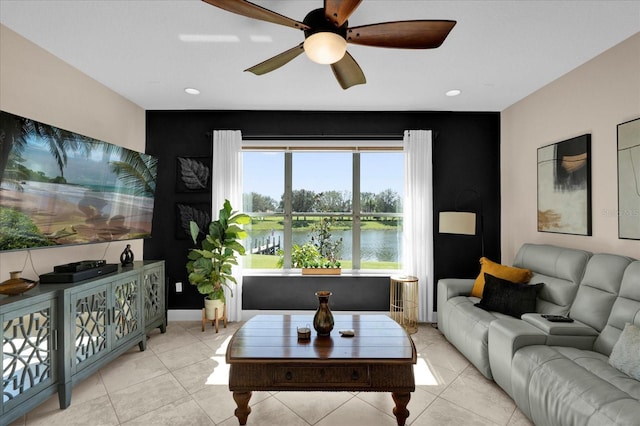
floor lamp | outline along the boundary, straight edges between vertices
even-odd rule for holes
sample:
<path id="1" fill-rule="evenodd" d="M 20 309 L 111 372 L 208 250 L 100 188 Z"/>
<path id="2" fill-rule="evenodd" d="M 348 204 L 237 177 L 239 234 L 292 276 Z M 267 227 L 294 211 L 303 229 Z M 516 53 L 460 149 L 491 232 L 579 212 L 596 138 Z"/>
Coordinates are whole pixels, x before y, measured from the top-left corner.
<path id="1" fill-rule="evenodd" d="M 476 214 L 472 212 L 448 211 L 439 212 L 439 233 L 469 235 L 476 235 Z"/>
<path id="2" fill-rule="evenodd" d="M 444 234 L 471 235 L 477 235 L 476 224 L 476 220 L 477 214 L 473 212 L 451 211 L 443 211 L 439 213 L 439 233 Z M 484 255 L 484 238 L 481 224 L 480 234 L 481 238 L 481 251 L 483 257 Z"/>

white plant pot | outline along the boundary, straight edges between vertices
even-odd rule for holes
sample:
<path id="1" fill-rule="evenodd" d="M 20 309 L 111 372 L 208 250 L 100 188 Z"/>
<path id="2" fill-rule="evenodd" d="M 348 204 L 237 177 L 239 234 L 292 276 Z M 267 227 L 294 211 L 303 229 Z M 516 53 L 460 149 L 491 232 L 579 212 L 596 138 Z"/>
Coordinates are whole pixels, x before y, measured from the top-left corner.
<path id="1" fill-rule="evenodd" d="M 211 320 L 219 319 L 223 317 L 224 311 L 224 302 L 219 299 L 214 299 L 204 298 L 205 306 L 205 313 L 206 319 Z M 216 319 L 215 311 L 216 307 L 218 310 L 218 315 Z"/>

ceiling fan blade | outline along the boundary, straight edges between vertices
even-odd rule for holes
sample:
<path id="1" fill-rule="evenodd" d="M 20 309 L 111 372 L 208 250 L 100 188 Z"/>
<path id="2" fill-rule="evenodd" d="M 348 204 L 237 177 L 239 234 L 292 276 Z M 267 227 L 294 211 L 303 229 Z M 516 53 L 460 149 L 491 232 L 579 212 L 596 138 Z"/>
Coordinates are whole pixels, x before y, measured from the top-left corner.
<path id="1" fill-rule="evenodd" d="M 304 30 L 309 29 L 307 25 L 257 5 L 245 0 L 202 0 L 209 4 L 234 13 L 255 19 Z"/>
<path id="2" fill-rule="evenodd" d="M 290 49 L 245 70 L 255 74 L 256 75 L 262 75 L 275 70 L 286 64 L 301 54 L 304 50 L 302 42 L 300 44 Z"/>
<path id="3" fill-rule="evenodd" d="M 345 90 L 355 85 L 366 83 L 366 79 L 362 70 L 352 56 L 347 51 L 343 58 L 339 61 L 331 65 L 332 70 L 341 87 Z"/>
<path id="4" fill-rule="evenodd" d="M 446 20 L 415 20 L 411 21 L 402 21 L 381 23 L 349 28 L 347 31 L 347 42 L 355 44 L 380 47 L 416 49 L 427 49 L 439 47 L 444 41 L 452 29 L 456 25 L 456 21 Z"/>
<path id="5" fill-rule="evenodd" d="M 342 26 L 348 19 L 355 9 L 358 7 L 362 0 L 325 0 L 324 3 L 325 17 L 329 20 L 337 27 Z"/>

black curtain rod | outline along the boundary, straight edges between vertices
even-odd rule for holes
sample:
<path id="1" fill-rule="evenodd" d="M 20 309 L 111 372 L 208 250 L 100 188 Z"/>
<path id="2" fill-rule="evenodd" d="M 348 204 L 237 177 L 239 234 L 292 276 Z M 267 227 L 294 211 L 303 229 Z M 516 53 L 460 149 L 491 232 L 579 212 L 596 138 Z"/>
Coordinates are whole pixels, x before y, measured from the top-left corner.
<path id="1" fill-rule="evenodd" d="M 264 140 L 271 141 L 276 140 L 289 141 L 293 140 L 300 141 L 327 140 L 350 140 L 354 141 L 363 140 L 403 140 L 404 136 L 403 134 L 383 134 L 379 133 L 375 134 L 346 134 L 342 135 L 338 134 L 327 134 L 317 135 L 313 134 L 297 135 L 260 134 L 246 134 L 242 133 L 242 139 L 246 141 L 259 140 Z M 437 138 L 439 132 L 433 131 L 433 139 Z M 212 132 L 207 132 L 206 134 L 207 138 L 212 136 Z"/>
<path id="2" fill-rule="evenodd" d="M 403 140 L 403 134 L 378 134 L 366 135 L 362 134 L 354 135 L 326 135 L 328 134 L 320 135 L 289 135 L 267 134 L 248 134 L 242 133 L 242 139 L 246 141 L 259 140 L 266 140 L 271 141 L 275 140 L 290 141 L 295 140 L 299 141 L 301 140 L 305 141 L 318 140 Z M 213 132 L 207 132 L 206 136 L 211 137 Z"/>

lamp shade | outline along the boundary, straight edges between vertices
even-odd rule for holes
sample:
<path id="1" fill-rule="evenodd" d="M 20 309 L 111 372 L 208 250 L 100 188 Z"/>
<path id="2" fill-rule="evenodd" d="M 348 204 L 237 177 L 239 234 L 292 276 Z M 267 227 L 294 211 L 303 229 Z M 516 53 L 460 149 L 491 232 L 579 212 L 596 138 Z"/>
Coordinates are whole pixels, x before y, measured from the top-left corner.
<path id="1" fill-rule="evenodd" d="M 476 235 L 476 214 L 471 212 L 445 211 L 439 213 L 439 233 L 470 235 Z"/>
<path id="2" fill-rule="evenodd" d="M 345 54 L 347 47 L 347 42 L 341 35 L 331 32 L 326 32 L 318 32 L 307 37 L 304 42 L 304 50 L 306 55 L 313 61 L 320 64 L 332 64 L 339 61 Z"/>

